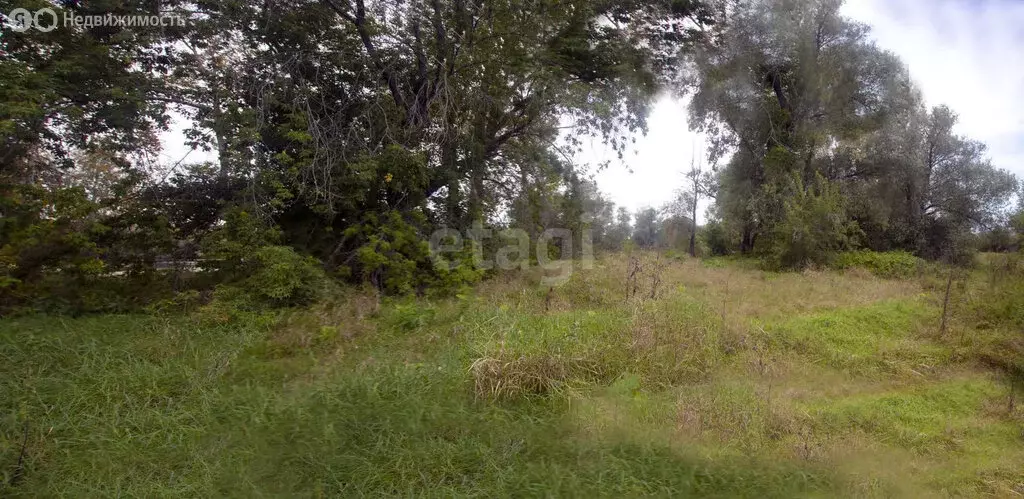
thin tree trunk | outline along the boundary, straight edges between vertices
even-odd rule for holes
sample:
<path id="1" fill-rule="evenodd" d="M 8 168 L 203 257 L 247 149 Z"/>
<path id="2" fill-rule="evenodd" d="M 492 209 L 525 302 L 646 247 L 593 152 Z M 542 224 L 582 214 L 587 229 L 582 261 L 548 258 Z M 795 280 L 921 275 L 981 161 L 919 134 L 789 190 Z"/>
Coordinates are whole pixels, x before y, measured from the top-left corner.
<path id="1" fill-rule="evenodd" d="M 697 228 L 696 221 L 692 225 L 692 231 L 690 236 L 689 245 L 689 253 L 691 257 L 696 257 L 695 244 L 695 240 Z"/>
<path id="2" fill-rule="evenodd" d="M 945 292 L 940 328 L 940 336 L 944 336 L 947 328 L 947 320 L 949 300 L 950 296 L 954 273 L 954 272 L 951 268 Z"/>
<path id="3" fill-rule="evenodd" d="M 692 211 L 692 219 L 691 232 L 689 240 L 689 253 L 691 257 L 696 257 L 696 249 L 695 245 L 696 241 L 697 224 L 696 219 L 696 202 L 694 202 L 694 207 Z"/>

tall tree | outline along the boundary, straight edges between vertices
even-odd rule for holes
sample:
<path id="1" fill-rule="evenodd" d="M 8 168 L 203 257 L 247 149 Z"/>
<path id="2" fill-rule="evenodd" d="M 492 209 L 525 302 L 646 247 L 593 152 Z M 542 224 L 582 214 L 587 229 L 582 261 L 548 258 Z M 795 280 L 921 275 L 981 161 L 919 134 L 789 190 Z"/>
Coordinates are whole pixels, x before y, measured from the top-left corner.
<path id="1" fill-rule="evenodd" d="M 728 224 L 740 228 L 739 248 L 744 252 L 764 252 L 793 241 L 777 227 L 802 225 L 801 220 L 786 220 L 802 212 L 787 200 L 804 199 L 810 205 L 835 205 L 833 184 L 854 202 L 842 203 L 856 222 L 864 226 L 866 243 L 873 246 L 891 245 L 923 252 L 937 237 L 949 240 L 959 227 L 985 224 L 1005 200 L 1014 179 L 983 159 L 984 146 L 950 133 L 956 118 L 943 107 L 924 114 L 920 97 L 900 59 L 877 48 L 867 37 L 868 28 L 841 16 L 839 0 L 762 0 L 750 2 L 730 1 L 719 3 L 718 20 L 708 34 L 709 41 L 686 60 L 694 79 L 691 121 L 709 136 L 711 160 L 730 154 L 719 177 L 718 211 Z M 817 247 L 842 247 L 852 235 L 836 232 L 836 243 Z"/>

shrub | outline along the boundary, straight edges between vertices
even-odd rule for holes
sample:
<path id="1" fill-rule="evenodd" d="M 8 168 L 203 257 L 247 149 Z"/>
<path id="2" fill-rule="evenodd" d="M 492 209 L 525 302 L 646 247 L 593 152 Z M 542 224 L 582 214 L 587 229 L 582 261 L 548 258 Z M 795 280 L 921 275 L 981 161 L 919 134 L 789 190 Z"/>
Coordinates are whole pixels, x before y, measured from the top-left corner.
<path id="1" fill-rule="evenodd" d="M 254 255 L 255 267 L 253 274 L 244 281 L 243 285 L 249 293 L 270 303 L 280 306 L 289 306 L 309 304 L 316 300 L 321 294 L 326 281 L 326 277 L 320 264 L 315 258 L 300 255 L 291 248 L 283 246 L 270 246 L 259 249 Z"/>
<path id="2" fill-rule="evenodd" d="M 915 251 L 918 256 L 930 260 L 938 261 L 961 266 L 969 266 L 974 263 L 975 249 L 974 238 L 968 226 L 951 219 L 941 218 L 927 220 L 923 223 L 921 238 Z"/>
<path id="3" fill-rule="evenodd" d="M 732 253 L 733 246 L 728 232 L 722 222 L 712 221 L 701 227 L 698 233 L 698 238 L 702 247 L 706 247 L 706 252 L 702 251 L 702 254 L 708 256 L 720 256 Z"/>
<path id="4" fill-rule="evenodd" d="M 834 253 L 854 247 L 861 232 L 856 222 L 849 220 L 846 209 L 846 201 L 837 187 L 818 175 L 814 185 L 805 188 L 800 178 L 795 175 L 791 186 L 796 192 L 784 201 L 782 220 L 773 228 L 771 243 L 765 256 L 765 263 L 767 268 L 796 268 L 827 263 Z"/>
<path id="5" fill-rule="evenodd" d="M 155 220 L 139 223 L 145 216 L 137 210 L 116 210 L 90 199 L 85 190 L 78 187 L 47 188 L 23 185 L 0 191 L 0 314 L 40 311 L 72 315 L 100 312 L 128 312 L 172 295 L 172 284 L 167 275 L 153 271 L 152 262 L 157 252 L 166 249 L 169 239 L 169 228 Z"/>
<path id="6" fill-rule="evenodd" d="M 905 251 L 877 252 L 867 250 L 843 252 L 835 255 L 831 263 L 832 268 L 845 269 L 855 267 L 863 268 L 880 277 L 887 278 L 903 278 L 912 276 L 923 263 L 923 260 Z"/>
<path id="7" fill-rule="evenodd" d="M 328 281 L 319 261 L 311 257 L 300 255 L 291 248 L 284 246 L 266 246 L 256 250 L 252 257 L 244 261 L 245 278 L 229 284 L 219 285 L 215 293 L 215 300 L 230 303 L 242 309 L 256 309 L 270 307 L 286 307 L 306 305 L 313 303 L 322 295 Z"/>
<path id="8" fill-rule="evenodd" d="M 246 263 L 261 248 L 279 244 L 281 239 L 280 229 L 252 214 L 241 206 L 227 210 L 224 216 L 224 223 L 205 237 L 202 242 L 204 262 L 204 267 L 208 267 L 216 273 L 221 281 L 230 281 L 248 275 L 249 270 Z"/>
<path id="9" fill-rule="evenodd" d="M 372 284 L 381 291 L 388 294 L 405 294 L 411 292 L 437 294 L 450 294 L 481 279 L 484 272 L 473 265 L 471 252 L 466 248 L 459 252 L 444 255 L 451 265 L 438 265 L 432 256 L 425 232 L 426 221 L 422 213 L 412 212 L 404 216 L 395 210 L 380 216 L 373 214 L 367 215 L 363 223 L 351 227 L 345 231 L 345 238 L 359 242 L 351 266 L 351 273 L 356 278 Z"/>

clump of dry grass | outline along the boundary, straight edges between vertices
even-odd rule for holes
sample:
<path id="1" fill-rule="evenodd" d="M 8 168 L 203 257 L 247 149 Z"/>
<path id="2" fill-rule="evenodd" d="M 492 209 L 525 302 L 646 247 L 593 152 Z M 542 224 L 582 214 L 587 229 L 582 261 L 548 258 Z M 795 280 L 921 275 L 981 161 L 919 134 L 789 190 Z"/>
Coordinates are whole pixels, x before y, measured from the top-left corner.
<path id="1" fill-rule="evenodd" d="M 474 380 L 475 392 L 478 398 L 504 399 L 527 395 L 542 395 L 561 392 L 570 385 L 573 379 L 593 379 L 599 377 L 599 373 L 592 363 L 580 358 L 575 359 L 552 355 L 540 355 L 509 358 L 483 357 L 475 360 L 470 368 Z"/>
<path id="2" fill-rule="evenodd" d="M 632 364 L 631 371 L 640 374 L 646 381 L 665 386 L 705 379 L 729 357 L 729 336 L 723 336 L 723 324 L 720 317 L 707 305 L 686 296 L 674 294 L 656 302 L 634 303 L 632 310 L 632 320 L 630 325 L 629 352 Z"/>
<path id="3" fill-rule="evenodd" d="M 788 448 L 808 426 L 807 418 L 788 403 L 773 393 L 772 384 L 762 384 L 729 382 L 704 385 L 714 389 L 684 390 L 678 399 L 676 417 L 676 431 L 681 435 L 694 439 L 749 451 L 777 447 Z"/>

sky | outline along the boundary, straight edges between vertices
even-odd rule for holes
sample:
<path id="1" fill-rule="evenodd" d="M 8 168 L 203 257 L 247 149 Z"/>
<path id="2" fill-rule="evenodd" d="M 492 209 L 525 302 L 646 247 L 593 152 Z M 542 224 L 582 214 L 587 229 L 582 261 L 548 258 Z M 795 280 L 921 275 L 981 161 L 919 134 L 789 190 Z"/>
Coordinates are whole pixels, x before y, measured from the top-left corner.
<path id="1" fill-rule="evenodd" d="M 1024 178 L 1024 0 L 847 0 L 842 13 L 871 26 L 873 38 L 881 48 L 895 53 L 903 59 L 929 105 L 947 104 L 961 116 L 956 132 L 987 143 L 993 163 Z M 655 103 L 648 118 L 648 134 L 635 136 L 636 142 L 621 162 L 612 150 L 595 139 L 584 144 L 584 151 L 575 158 L 580 164 L 593 166 L 609 160 L 610 166 L 600 171 L 593 169 L 598 186 L 612 201 L 633 211 L 647 206 L 658 207 L 669 201 L 684 182 L 684 174 L 694 156 L 701 158 L 703 151 L 703 139 L 688 129 L 685 102 L 664 96 Z M 212 160 L 216 154 L 189 150 L 183 146 L 182 120 L 163 137 L 164 147 L 161 160 L 165 164 L 173 164 L 187 154 L 187 162 Z M 703 202 L 698 218 L 702 223 L 708 202 Z"/>
<path id="2" fill-rule="evenodd" d="M 993 164 L 1024 178 L 1024 0 L 848 0 L 842 11 L 844 15 L 872 26 L 872 36 L 879 47 L 897 54 L 908 66 L 928 105 L 947 104 L 961 116 L 956 132 L 987 143 Z M 701 139 L 687 129 L 685 104 L 666 96 L 656 102 L 649 117 L 647 136 L 638 136 L 634 149 L 620 163 L 613 152 L 595 140 L 576 158 L 582 163 L 612 162 L 609 167 L 595 174 L 599 188 L 617 204 L 634 210 L 648 206 L 658 207 L 671 199 L 675 190 L 684 185 L 683 172 L 688 169 L 694 150 L 703 148 Z M 701 208 L 700 222 L 705 218 Z"/>

